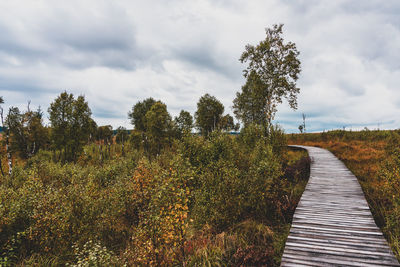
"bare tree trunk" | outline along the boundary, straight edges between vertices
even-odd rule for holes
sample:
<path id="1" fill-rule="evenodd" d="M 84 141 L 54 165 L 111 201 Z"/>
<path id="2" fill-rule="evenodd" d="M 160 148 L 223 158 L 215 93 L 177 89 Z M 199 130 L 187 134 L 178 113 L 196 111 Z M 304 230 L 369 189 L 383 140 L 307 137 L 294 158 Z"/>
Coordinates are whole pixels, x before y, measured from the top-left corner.
<path id="1" fill-rule="evenodd" d="M 9 145 L 9 127 L 7 127 L 6 134 L 6 149 L 8 164 L 9 170 L 8 174 L 11 175 L 12 175 L 12 170 L 13 166 L 12 161 L 12 156 Z M 1 111 L 2 122 L 3 124 L 3 114 Z M 8 117 L 10 114 L 10 109 L 9 112 Z"/>
<path id="2" fill-rule="evenodd" d="M 4 129 L 3 114 L 3 109 L 4 108 L 0 107 L 0 113 L 2 125 L 3 129 Z M 2 176 L 3 176 L 5 175 L 2 167 L 2 160 L 0 156 L 0 168 Z"/>
<path id="3" fill-rule="evenodd" d="M 6 147 L 8 163 L 9 171 L 9 175 L 12 175 L 12 167 L 13 169 L 12 162 L 12 157 L 9 147 L 9 135 L 7 130 L 6 139 Z"/>
<path id="4" fill-rule="evenodd" d="M 3 177 L 5 175 L 2 167 L 2 162 L 0 158 L 0 170 Z"/>
<path id="5" fill-rule="evenodd" d="M 26 145 L 26 153 L 28 158 L 31 158 L 34 154 L 35 147 L 35 143 L 34 142 L 32 150 L 29 144 L 29 140 L 26 140 L 26 139 L 22 126 L 22 129 L 20 129 L 20 133 Z M 30 105 L 31 101 L 29 99 L 27 106 L 27 115 L 23 115 L 26 116 L 28 116 L 27 120 L 27 124 L 28 128 L 27 130 L 28 134 L 31 133 L 31 125 L 32 115 L 30 109 Z"/>
<path id="6" fill-rule="evenodd" d="M 109 140 L 110 139 L 107 139 L 108 145 L 108 157 L 110 160 L 111 156 L 111 144 Z"/>
<path id="7" fill-rule="evenodd" d="M 272 121 L 272 112 L 273 114 L 272 100 L 270 95 L 267 96 L 267 97 L 265 113 L 266 119 L 265 132 L 266 136 L 269 136 L 270 132 L 270 129 Z"/>
<path id="8" fill-rule="evenodd" d="M 36 147 L 36 143 L 34 140 L 33 145 L 33 147 L 31 153 L 31 155 L 34 155 L 35 153 Z"/>
<path id="9" fill-rule="evenodd" d="M 99 147 L 100 161 L 101 163 L 103 159 L 102 156 L 102 146 L 100 142 Z"/>
<path id="10" fill-rule="evenodd" d="M 121 137 L 122 139 L 122 156 L 125 156 L 124 145 L 124 138 L 122 137 L 124 137 L 123 133 Z"/>

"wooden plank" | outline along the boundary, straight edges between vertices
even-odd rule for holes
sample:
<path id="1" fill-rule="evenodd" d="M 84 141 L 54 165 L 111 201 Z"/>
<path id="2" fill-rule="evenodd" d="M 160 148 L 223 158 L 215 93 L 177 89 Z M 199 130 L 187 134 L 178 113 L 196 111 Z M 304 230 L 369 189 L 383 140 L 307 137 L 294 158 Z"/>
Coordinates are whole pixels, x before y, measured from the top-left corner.
<path id="1" fill-rule="evenodd" d="M 320 231 L 333 232 L 346 233 L 354 235 L 360 234 L 358 235 L 378 236 L 383 236 L 381 232 L 377 229 L 374 230 L 376 231 L 366 231 L 368 230 L 362 231 L 358 230 L 344 229 L 344 227 L 338 228 L 326 226 L 327 227 L 323 227 L 323 225 L 319 226 L 315 226 L 305 225 L 299 223 L 295 223 L 297 224 L 292 225 L 292 228 L 308 229 Z"/>
<path id="2" fill-rule="evenodd" d="M 312 257 L 301 255 L 297 255 L 299 254 L 294 255 L 290 253 L 287 253 L 287 257 L 282 261 L 282 265 L 285 266 L 345 266 L 368 267 L 374 267 L 378 266 L 374 263 L 362 262 L 354 261 L 350 262 L 347 260 L 345 260 L 338 258 L 327 257 L 323 258 Z M 381 266 L 392 266 L 390 265 L 384 264 Z M 296 264 L 297 265 L 292 265 L 292 264 Z M 289 263 L 290 265 L 286 264 Z"/>
<path id="3" fill-rule="evenodd" d="M 306 215 L 304 214 L 299 214 L 294 217 L 294 220 L 298 221 L 307 220 L 312 220 L 316 222 L 322 221 L 321 222 L 329 220 L 330 222 L 334 222 L 338 224 L 344 223 L 348 223 L 366 225 L 370 225 L 374 226 L 375 222 L 367 217 L 365 218 L 345 216 L 337 216 L 339 215 L 334 216 L 330 215 L 331 216 L 327 216 L 323 214 L 316 214 L 310 213 Z"/>
<path id="4" fill-rule="evenodd" d="M 386 246 L 379 245 L 375 246 L 369 245 L 369 246 L 360 242 L 357 243 L 353 242 L 321 242 L 320 240 L 316 239 L 311 241 L 307 240 L 301 240 L 289 239 L 288 238 L 286 246 L 290 245 L 292 247 L 303 245 L 307 246 L 322 247 L 341 250 L 344 249 L 351 249 L 359 251 L 364 251 L 368 252 L 368 251 L 372 252 L 376 251 L 380 253 L 384 253 L 386 255 L 388 251 Z"/>
<path id="5" fill-rule="evenodd" d="M 388 256 L 390 257 L 391 255 L 387 249 L 384 252 L 376 250 L 372 251 L 362 247 L 357 249 L 353 247 L 349 246 L 334 246 L 324 245 L 324 246 L 312 244 L 304 242 L 298 242 L 300 243 L 288 241 L 286 245 L 291 247 L 293 249 L 297 248 L 298 249 L 312 249 L 312 251 L 328 251 L 334 253 L 338 252 L 355 254 L 366 255 L 373 257 L 377 257 L 381 256 L 385 257 Z"/>
<path id="6" fill-rule="evenodd" d="M 295 241 L 309 243 L 307 242 L 318 243 L 322 246 L 329 244 L 336 244 L 346 246 L 358 246 L 366 248 L 378 249 L 380 248 L 387 249 L 387 247 L 385 243 L 373 243 L 363 242 L 362 240 L 354 239 L 346 239 L 345 241 L 328 239 L 318 238 L 320 237 L 312 238 L 308 237 L 296 236 L 292 236 L 288 237 L 287 241 Z"/>
<path id="7" fill-rule="evenodd" d="M 320 148 L 298 146 L 307 149 L 312 160 L 310 178 L 308 183 L 295 212 L 289 236 L 286 243 L 281 266 L 400 266 L 389 247 L 380 230 L 375 224 L 361 188 L 355 176 L 348 170 L 344 164 L 328 151 Z"/>
<path id="8" fill-rule="evenodd" d="M 392 258 L 378 256 L 372 257 L 374 256 L 359 254 L 338 252 L 323 250 L 315 250 L 296 248 L 297 249 L 288 248 L 286 252 L 295 255 L 300 255 L 308 257 L 310 260 L 319 261 L 324 261 L 324 259 L 339 260 L 343 262 L 349 262 L 347 263 L 356 262 L 370 264 L 375 264 L 375 266 L 396 266 L 392 259 Z"/>
<path id="9" fill-rule="evenodd" d="M 358 236 L 353 235 L 349 234 L 337 233 L 332 233 L 328 231 L 322 232 L 318 232 L 307 230 L 303 231 L 299 230 L 292 230 L 291 228 L 289 237 L 290 236 L 298 236 L 303 237 L 318 238 L 337 241 L 336 240 L 344 241 L 351 240 L 356 240 L 361 242 L 376 243 L 388 245 L 384 239 L 376 239 L 376 237 Z"/>

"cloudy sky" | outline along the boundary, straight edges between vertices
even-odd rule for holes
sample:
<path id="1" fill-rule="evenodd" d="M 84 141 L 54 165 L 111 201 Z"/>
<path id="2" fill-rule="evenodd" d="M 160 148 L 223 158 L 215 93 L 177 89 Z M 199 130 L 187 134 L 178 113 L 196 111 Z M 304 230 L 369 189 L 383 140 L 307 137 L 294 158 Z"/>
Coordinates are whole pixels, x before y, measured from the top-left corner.
<path id="1" fill-rule="evenodd" d="M 256 44 L 265 38 L 265 28 L 277 23 L 284 23 L 284 40 L 295 42 L 301 54 L 302 71 L 298 84 L 301 90 L 298 100 L 298 111 L 290 110 L 285 103 L 280 107 L 275 121 L 282 125 L 287 132 L 296 132 L 303 112 L 307 117 L 306 125 L 309 131 L 319 131 L 344 127 L 358 129 L 366 127 L 391 129 L 400 127 L 400 1 L 394 0 L 369 1 L 259 0 L 246 1 L 226 0 L 152 0 L 144 1 L 118 0 L 72 0 L 68 1 L 54 0 L 0 0 L 0 94 L 5 100 L 3 107 L 17 106 L 24 110 L 29 99 L 33 108 L 40 106 L 46 111 L 51 102 L 64 90 L 79 95 L 84 94 L 99 126 L 107 124 L 132 128 L 126 115 L 136 102 L 151 96 L 166 103 L 170 112 L 174 116 L 184 109 L 194 113 L 199 97 L 207 93 L 216 96 L 225 106 L 226 113 L 232 113 L 232 101 L 244 82 L 242 71 L 245 67 L 238 60 L 246 44 Z"/>

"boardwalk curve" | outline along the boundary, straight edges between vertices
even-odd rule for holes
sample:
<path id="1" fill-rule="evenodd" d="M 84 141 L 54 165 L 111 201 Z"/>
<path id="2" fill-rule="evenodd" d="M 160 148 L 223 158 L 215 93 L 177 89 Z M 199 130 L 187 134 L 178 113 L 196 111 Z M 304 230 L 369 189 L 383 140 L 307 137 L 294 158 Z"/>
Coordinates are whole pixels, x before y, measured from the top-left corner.
<path id="1" fill-rule="evenodd" d="M 349 171 L 345 165 L 330 152 L 322 148 L 301 146 L 295 146 L 307 149 L 312 161 L 310 178 L 308 183 L 295 212 L 290 232 L 284 250 L 281 266 L 400 266 L 389 247 L 379 228 L 375 224 L 362 190 L 355 176 Z"/>

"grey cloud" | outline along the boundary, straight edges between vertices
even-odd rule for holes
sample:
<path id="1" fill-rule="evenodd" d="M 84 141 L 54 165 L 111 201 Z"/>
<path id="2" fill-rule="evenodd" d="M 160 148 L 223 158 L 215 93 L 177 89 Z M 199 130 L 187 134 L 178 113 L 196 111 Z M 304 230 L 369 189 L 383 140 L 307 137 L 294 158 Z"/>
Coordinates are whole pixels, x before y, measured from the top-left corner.
<path id="1" fill-rule="evenodd" d="M 2 25 L 0 21 L 0 52 L 8 55 L 17 57 L 19 59 L 27 59 L 31 60 L 34 58 L 40 58 L 45 57 L 47 53 L 46 53 L 45 49 L 41 49 L 33 46 L 29 46 L 29 41 L 27 40 L 23 41 L 11 31 L 13 30 L 9 28 L 5 25 Z"/>
<path id="2" fill-rule="evenodd" d="M 353 97 L 356 96 L 361 96 L 365 94 L 366 90 L 366 89 L 363 84 L 354 82 L 350 79 L 346 79 L 348 80 L 339 80 L 337 83 L 338 88 L 348 95 Z"/>
<path id="3" fill-rule="evenodd" d="M 232 79 L 237 79 L 241 75 L 241 71 L 240 66 L 238 63 L 238 59 L 234 59 L 234 64 L 231 63 L 232 59 L 225 60 L 217 50 L 215 46 L 205 43 L 200 43 L 199 44 L 197 40 L 193 40 L 193 44 L 186 47 L 176 47 L 171 49 L 171 53 L 168 57 L 178 59 L 195 67 L 196 68 L 209 70 L 215 72 Z M 239 55 L 236 56 L 239 58 Z"/>
<path id="4" fill-rule="evenodd" d="M 396 0 L 387 0 L 385 1 L 374 0 L 370 1 L 342 1 L 342 6 L 341 4 L 342 9 L 344 12 L 355 13 L 364 13 L 368 12 L 373 13 L 378 13 L 388 15 L 398 15 L 400 11 L 400 3 Z"/>
<path id="5" fill-rule="evenodd" d="M 280 106 L 276 119 L 289 131 L 297 132 L 302 112 L 307 114 L 309 125 L 308 130 L 318 130 L 340 128 L 344 125 L 367 126 L 372 127 L 381 120 L 389 128 L 400 124 L 400 94 L 398 89 L 400 65 L 400 55 L 397 51 L 400 46 L 400 3 L 396 1 L 335 1 L 301 0 L 295 1 L 261 0 L 248 2 L 220 0 L 214 1 L 113 1 L 108 0 L 84 1 L 73 0 L 66 2 L 45 0 L 29 2 L 20 7 L 13 1 L 0 2 L 0 90 L 5 99 L 21 103 L 35 97 L 44 110 L 62 89 L 85 94 L 95 118 L 105 124 L 127 123 L 130 128 L 126 114 L 135 102 L 151 96 L 166 103 L 172 115 L 177 115 L 182 108 L 194 113 L 199 96 L 207 92 L 215 96 L 224 103 L 227 112 L 231 112 L 232 100 L 244 82 L 241 70 L 245 67 L 237 61 L 246 43 L 256 44 L 264 36 L 264 28 L 276 23 L 284 23 L 285 39 L 295 42 L 300 51 L 303 71 L 298 82 L 301 89 L 298 111 L 291 111 L 286 104 Z"/>
<path id="6" fill-rule="evenodd" d="M 126 117 L 126 112 L 118 112 L 114 110 L 100 107 L 94 107 L 96 108 L 92 109 L 92 112 L 95 117 L 98 117 L 108 119 L 114 119 L 123 118 L 125 115 Z"/>
<path id="7" fill-rule="evenodd" d="M 225 72 L 224 68 L 220 65 L 218 61 L 213 57 L 211 49 L 206 47 L 200 48 L 197 47 L 193 48 L 177 49 L 173 55 L 173 58 L 177 57 L 181 60 L 194 66 L 202 69 L 206 69 L 218 72 Z"/>
<path id="8" fill-rule="evenodd" d="M 52 91 L 51 89 L 43 87 L 43 85 L 35 83 L 37 82 L 32 80 L 31 79 L 19 77 L 20 78 L 14 78 L 5 76 L 0 74 L 0 91 L 7 92 L 14 92 L 23 93 L 28 95 L 37 94 L 44 94 Z"/>
<path id="9" fill-rule="evenodd" d="M 108 5 L 106 10 L 93 10 L 80 8 L 73 9 L 53 8 L 50 12 L 38 17 L 33 17 L 26 21 L 21 18 L 15 18 L 19 24 L 25 23 L 24 30 L 20 30 L 12 23 L 0 21 L 0 51 L 14 56 L 26 65 L 36 62 L 52 65 L 56 64 L 78 69 L 100 66 L 132 70 L 151 55 L 149 49 L 143 49 L 136 43 L 134 25 L 121 8 L 117 8 L 116 5 Z M 35 40 L 30 40 L 30 35 L 34 36 Z M 98 11 L 105 12 L 99 15 Z M 25 33 L 29 36 L 24 37 Z"/>

